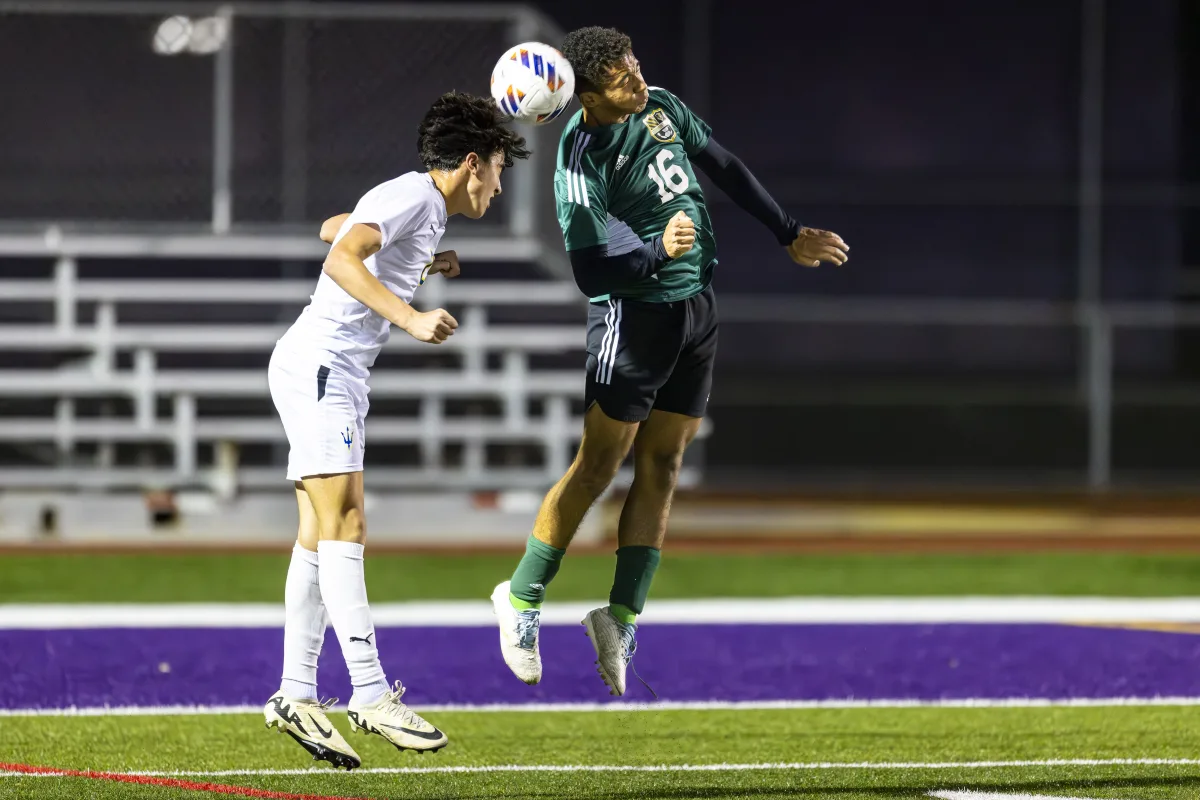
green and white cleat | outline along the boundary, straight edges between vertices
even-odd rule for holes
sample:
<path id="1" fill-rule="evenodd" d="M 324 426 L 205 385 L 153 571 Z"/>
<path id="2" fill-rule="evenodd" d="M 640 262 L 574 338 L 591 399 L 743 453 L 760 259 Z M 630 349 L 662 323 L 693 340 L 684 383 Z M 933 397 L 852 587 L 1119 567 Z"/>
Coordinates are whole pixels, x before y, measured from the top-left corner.
<path id="1" fill-rule="evenodd" d="M 596 666 L 598 672 L 610 690 L 610 695 L 623 696 L 626 690 L 626 671 L 636 650 L 635 632 L 636 626 L 624 623 L 615 618 L 606 606 L 589 612 L 582 622 L 597 654 Z"/>
<path id="2" fill-rule="evenodd" d="M 540 611 L 536 609 L 518 610 L 513 607 L 510 598 L 510 580 L 496 586 L 491 596 L 500 631 L 500 645 L 503 659 L 513 673 L 523 682 L 530 685 L 537 684 L 543 675 L 538 640 L 540 625 Z"/>
<path id="3" fill-rule="evenodd" d="M 410 709 L 400 700 L 406 690 L 400 681 L 396 681 L 392 692 L 388 692 L 374 704 L 356 706 L 352 701 L 347 712 L 352 732 L 379 735 L 400 750 L 411 750 L 421 753 L 429 751 L 437 752 L 448 744 L 447 736 Z"/>
<path id="4" fill-rule="evenodd" d="M 320 703 L 313 701 L 292 699 L 278 691 L 263 708 L 267 728 L 277 728 L 281 733 L 286 733 L 317 760 L 328 761 L 336 768 L 343 767 L 350 770 L 361 766 L 361 758 L 328 719 L 326 711 L 337 702 L 336 698 Z"/>

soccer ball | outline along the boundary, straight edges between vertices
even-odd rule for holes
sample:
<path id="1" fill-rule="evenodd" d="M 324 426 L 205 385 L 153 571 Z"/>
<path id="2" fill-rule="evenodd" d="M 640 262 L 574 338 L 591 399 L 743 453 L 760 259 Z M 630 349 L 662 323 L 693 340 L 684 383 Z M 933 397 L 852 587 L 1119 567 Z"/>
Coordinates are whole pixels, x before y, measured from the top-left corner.
<path id="1" fill-rule="evenodd" d="M 563 54 L 556 49 L 540 42 L 526 42 L 510 48 L 496 63 L 491 75 L 491 94 L 504 114 L 515 121 L 532 124 L 545 124 L 557 118 L 571 105 L 575 81 L 573 70 Z"/>

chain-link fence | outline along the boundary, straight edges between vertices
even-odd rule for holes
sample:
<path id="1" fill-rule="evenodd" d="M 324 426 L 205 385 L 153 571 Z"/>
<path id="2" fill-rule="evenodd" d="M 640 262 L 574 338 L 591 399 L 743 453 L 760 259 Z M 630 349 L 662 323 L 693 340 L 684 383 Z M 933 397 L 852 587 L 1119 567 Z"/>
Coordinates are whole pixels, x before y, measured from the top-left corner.
<path id="1" fill-rule="evenodd" d="M 0 129 L 0 215 L 12 219 L 47 219 L 204 221 L 211 212 L 214 113 L 212 57 L 164 58 L 151 48 L 157 20 L 150 16 L 6 14 L 0 17 L 0 69 L 8 78 L 0 83 L 0 107 L 4 116 Z"/>
<path id="2" fill-rule="evenodd" d="M 490 70 L 499 54 L 519 38 L 556 38 L 556 31 L 537 14 L 519 6 L 461 6 L 233 4 L 229 5 L 25 2 L 0 2 L 0 67 L 10 79 L 0 83 L 0 216 L 10 221 L 211 223 L 219 230 L 231 225 L 310 222 L 349 208 L 369 186 L 420 166 L 416 152 L 416 126 L 434 98 L 451 89 L 487 95 Z M 552 165 L 554 134 L 525 128 L 522 133 L 541 141 L 537 156 Z M 486 222 L 513 225 L 520 203 L 502 203 Z M 526 179 L 517 170 L 510 179 L 517 184 Z"/>

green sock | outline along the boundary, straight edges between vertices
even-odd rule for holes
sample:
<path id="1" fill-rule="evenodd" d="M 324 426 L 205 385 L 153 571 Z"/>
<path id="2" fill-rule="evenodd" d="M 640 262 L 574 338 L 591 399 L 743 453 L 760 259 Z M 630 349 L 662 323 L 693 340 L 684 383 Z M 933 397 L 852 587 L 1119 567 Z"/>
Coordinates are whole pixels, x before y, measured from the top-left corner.
<path id="1" fill-rule="evenodd" d="M 541 602 L 536 603 L 523 600 L 510 592 L 509 597 L 510 603 L 516 610 L 520 611 L 532 609 L 540 609 L 541 605 Z"/>
<path id="2" fill-rule="evenodd" d="M 626 624 L 632 625 L 636 623 L 637 613 L 627 606 L 620 604 L 610 604 L 609 609 L 610 613 L 618 620 Z"/>
<path id="3" fill-rule="evenodd" d="M 621 621 L 632 625 L 638 614 L 642 613 L 652 580 L 661 559 L 661 553 L 659 549 L 646 546 L 628 546 L 619 548 L 616 552 L 617 560 L 614 581 L 610 594 L 610 612 Z"/>
<path id="4" fill-rule="evenodd" d="M 527 541 L 525 553 L 515 570 L 511 579 L 510 592 L 514 607 L 523 610 L 529 608 L 540 608 L 545 596 L 545 588 L 557 573 L 562 559 L 566 551 L 541 542 L 531 535 Z"/>

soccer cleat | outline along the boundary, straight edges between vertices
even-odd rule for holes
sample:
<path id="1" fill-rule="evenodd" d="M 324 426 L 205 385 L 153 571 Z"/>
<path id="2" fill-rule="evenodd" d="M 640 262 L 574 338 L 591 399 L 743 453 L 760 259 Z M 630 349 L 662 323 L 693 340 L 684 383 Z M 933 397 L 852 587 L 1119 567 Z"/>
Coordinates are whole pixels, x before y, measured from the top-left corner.
<path id="1" fill-rule="evenodd" d="M 620 696 L 624 695 L 626 688 L 626 670 L 636 650 L 635 632 L 636 626 L 624 623 L 616 619 L 606 606 L 589 612 L 582 622 L 597 654 L 597 670 L 613 695 Z"/>
<path id="2" fill-rule="evenodd" d="M 387 693 L 374 704 L 356 706 L 352 700 L 347 712 L 352 732 L 379 735 L 400 750 L 413 750 L 422 753 L 428 751 L 437 752 L 449 742 L 446 735 L 414 712 L 401 701 L 406 688 L 397 680 L 392 691 Z"/>
<path id="3" fill-rule="evenodd" d="M 281 692 L 277 692 L 264 707 L 266 726 L 286 733 L 317 760 L 329 761 L 335 768 L 342 767 L 351 770 L 361 765 L 361 758 L 328 719 L 326 711 L 337 702 L 336 698 L 320 703 L 308 700 L 296 700 L 288 697 Z"/>
<path id="4" fill-rule="evenodd" d="M 540 611 L 536 609 L 518 610 L 513 607 L 510 598 L 510 581 L 505 581 L 494 588 L 491 598 L 500 629 L 500 641 L 502 656 L 512 672 L 525 683 L 531 685 L 539 683 L 542 675 L 542 667 L 538 642 L 540 623 Z"/>

